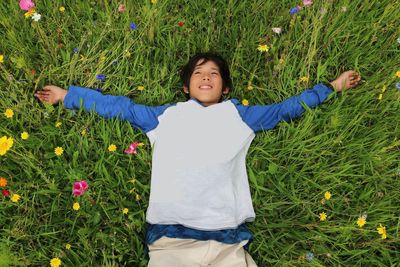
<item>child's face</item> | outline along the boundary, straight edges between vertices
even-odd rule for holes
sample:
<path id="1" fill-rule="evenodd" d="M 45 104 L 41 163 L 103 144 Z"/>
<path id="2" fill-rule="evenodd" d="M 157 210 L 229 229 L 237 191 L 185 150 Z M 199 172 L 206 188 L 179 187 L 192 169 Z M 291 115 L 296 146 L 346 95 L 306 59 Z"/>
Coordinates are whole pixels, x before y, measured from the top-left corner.
<path id="1" fill-rule="evenodd" d="M 223 88 L 223 80 L 220 73 L 219 68 L 214 62 L 210 60 L 203 64 L 204 59 L 200 59 L 197 63 L 195 68 L 190 78 L 190 88 L 184 87 L 184 90 L 187 94 L 189 91 L 190 97 L 196 99 L 206 106 L 212 105 L 218 103 L 220 99 L 222 94 L 226 94 L 229 92 L 229 88 Z"/>

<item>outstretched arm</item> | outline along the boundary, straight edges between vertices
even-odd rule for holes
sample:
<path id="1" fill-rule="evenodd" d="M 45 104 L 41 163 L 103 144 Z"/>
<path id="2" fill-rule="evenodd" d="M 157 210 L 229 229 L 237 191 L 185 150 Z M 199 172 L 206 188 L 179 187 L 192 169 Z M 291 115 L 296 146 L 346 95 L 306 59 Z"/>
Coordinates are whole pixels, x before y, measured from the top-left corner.
<path id="1" fill-rule="evenodd" d="M 43 88 L 43 90 L 36 92 L 35 95 L 40 101 L 55 104 L 62 101 L 65 107 L 69 109 L 78 109 L 82 106 L 86 111 L 94 111 L 104 118 L 117 118 L 129 121 L 133 126 L 147 132 L 156 127 L 158 120 L 157 118 L 169 105 L 151 107 L 134 103 L 128 97 L 120 96 L 104 95 L 95 90 L 74 86 L 70 86 L 68 91 L 57 86 L 48 85 Z"/>
<path id="2" fill-rule="evenodd" d="M 242 118 L 250 128 L 252 128 L 254 132 L 272 129 L 281 121 L 289 121 L 294 119 L 301 115 L 305 110 L 303 106 L 304 104 L 311 108 L 321 104 L 334 90 L 338 92 L 356 87 L 361 78 L 355 71 L 346 71 L 328 85 L 320 84 L 315 85 L 314 87 L 304 91 L 299 95 L 291 97 L 279 103 L 270 105 L 264 105 L 242 106 L 239 102 L 235 102 L 237 108 Z"/>

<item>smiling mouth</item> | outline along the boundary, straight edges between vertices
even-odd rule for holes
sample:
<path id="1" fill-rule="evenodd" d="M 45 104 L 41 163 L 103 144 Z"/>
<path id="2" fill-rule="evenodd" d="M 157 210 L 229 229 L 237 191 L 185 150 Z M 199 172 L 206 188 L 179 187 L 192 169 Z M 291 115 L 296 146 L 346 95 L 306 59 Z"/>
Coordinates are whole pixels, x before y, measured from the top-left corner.
<path id="1" fill-rule="evenodd" d="M 207 90 L 208 89 L 212 89 L 212 86 L 206 85 L 202 85 L 204 86 L 199 86 L 199 89 L 203 89 Z"/>

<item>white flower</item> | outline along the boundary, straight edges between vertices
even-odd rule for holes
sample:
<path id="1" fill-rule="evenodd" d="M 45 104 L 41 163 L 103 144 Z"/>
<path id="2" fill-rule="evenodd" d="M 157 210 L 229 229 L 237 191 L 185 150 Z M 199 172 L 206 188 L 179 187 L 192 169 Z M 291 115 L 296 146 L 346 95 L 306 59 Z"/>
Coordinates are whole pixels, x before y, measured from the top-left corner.
<path id="1" fill-rule="evenodd" d="M 398 36 L 397 41 L 400 45 L 400 37 L 399 38 Z"/>
<path id="2" fill-rule="evenodd" d="M 32 17 L 33 20 L 37 22 L 38 21 L 41 19 L 41 15 L 37 13 L 34 13 Z"/>
<path id="3" fill-rule="evenodd" d="M 280 34 L 282 31 L 283 30 L 279 27 L 275 27 L 277 28 L 272 28 L 272 31 L 275 33 Z"/>

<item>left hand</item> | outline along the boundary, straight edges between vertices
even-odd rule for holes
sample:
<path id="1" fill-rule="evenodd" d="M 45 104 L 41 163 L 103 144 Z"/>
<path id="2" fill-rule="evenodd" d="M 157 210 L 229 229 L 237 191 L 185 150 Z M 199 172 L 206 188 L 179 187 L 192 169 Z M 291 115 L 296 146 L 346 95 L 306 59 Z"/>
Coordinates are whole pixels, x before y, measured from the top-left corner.
<path id="1" fill-rule="evenodd" d="M 334 88 L 336 92 L 341 92 L 341 91 L 356 87 L 361 79 L 361 76 L 356 72 L 352 70 L 348 71 L 346 71 L 339 75 L 335 80 L 330 82 L 330 83 Z"/>

